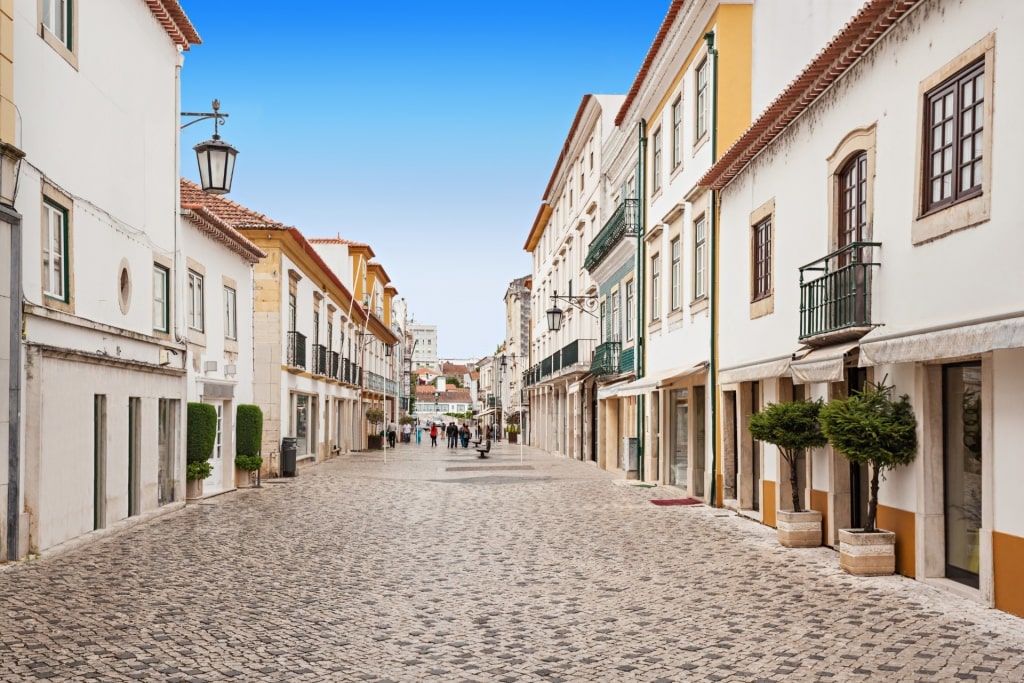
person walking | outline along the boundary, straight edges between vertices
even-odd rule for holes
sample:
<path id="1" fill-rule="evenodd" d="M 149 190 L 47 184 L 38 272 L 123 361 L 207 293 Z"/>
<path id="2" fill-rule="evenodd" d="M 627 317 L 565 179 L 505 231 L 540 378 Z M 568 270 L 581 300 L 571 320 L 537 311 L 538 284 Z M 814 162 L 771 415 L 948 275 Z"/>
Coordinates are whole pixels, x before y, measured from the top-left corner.
<path id="1" fill-rule="evenodd" d="M 402 425 L 402 443 L 411 443 L 411 426 L 408 422 Z"/>
<path id="2" fill-rule="evenodd" d="M 416 433 L 416 441 L 417 445 L 421 445 L 422 430 L 422 426 L 417 422 L 415 433 Z"/>
<path id="3" fill-rule="evenodd" d="M 468 446 L 470 435 L 470 431 L 467 425 L 463 424 L 460 428 L 459 432 L 459 436 L 461 441 L 462 448 L 467 448 Z"/>
<path id="4" fill-rule="evenodd" d="M 436 423 L 432 423 L 430 429 L 429 435 L 431 440 L 431 447 L 437 447 L 438 426 Z"/>
<path id="5" fill-rule="evenodd" d="M 393 422 L 388 424 L 387 436 L 388 446 L 391 448 L 395 448 L 397 435 L 397 430 L 395 425 Z"/>
<path id="6" fill-rule="evenodd" d="M 448 448 L 453 449 L 457 448 L 458 428 L 454 421 L 449 423 L 446 432 L 448 439 Z"/>

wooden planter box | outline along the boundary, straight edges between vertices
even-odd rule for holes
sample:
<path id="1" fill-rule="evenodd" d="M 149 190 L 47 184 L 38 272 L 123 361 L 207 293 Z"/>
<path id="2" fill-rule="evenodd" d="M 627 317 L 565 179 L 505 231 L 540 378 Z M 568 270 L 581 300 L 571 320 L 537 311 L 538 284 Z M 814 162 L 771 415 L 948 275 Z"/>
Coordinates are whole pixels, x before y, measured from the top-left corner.
<path id="1" fill-rule="evenodd" d="M 895 532 L 881 530 L 867 533 L 859 529 L 839 529 L 840 567 L 852 575 L 865 576 L 874 576 L 889 575 L 895 573 Z"/>
<path id="2" fill-rule="evenodd" d="M 778 540 L 782 546 L 792 548 L 817 547 L 821 545 L 822 539 L 822 512 L 812 510 L 799 512 L 780 510 L 776 515 Z"/>
<path id="3" fill-rule="evenodd" d="M 507 432 L 507 441 L 510 445 L 518 442 L 518 438 L 519 434 L 514 432 Z"/>
<path id="4" fill-rule="evenodd" d="M 368 438 L 368 450 L 379 450 L 383 449 L 384 437 L 377 435 L 369 435 Z"/>

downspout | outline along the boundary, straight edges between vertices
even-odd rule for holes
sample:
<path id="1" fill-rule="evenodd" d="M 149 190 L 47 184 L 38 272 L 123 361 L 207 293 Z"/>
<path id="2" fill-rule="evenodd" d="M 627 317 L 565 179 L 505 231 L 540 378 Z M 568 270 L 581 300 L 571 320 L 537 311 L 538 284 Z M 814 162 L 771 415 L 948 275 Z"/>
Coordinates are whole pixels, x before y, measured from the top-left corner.
<path id="1" fill-rule="evenodd" d="M 712 428 L 711 432 L 712 478 L 710 498 L 710 504 L 713 508 L 717 503 L 718 475 L 718 433 L 719 425 L 717 413 L 718 400 L 717 377 L 717 342 L 718 308 L 717 297 L 718 289 L 717 272 L 718 252 L 717 228 L 718 198 L 717 193 L 713 188 L 710 192 L 709 226 L 710 290 L 710 343 L 708 376 L 709 396 L 711 400 L 711 414 Z M 718 99 L 718 52 L 714 45 L 715 33 L 711 31 L 704 36 L 711 58 L 712 74 L 711 125 L 711 145 L 712 165 L 717 161 L 717 121 Z"/>
<path id="2" fill-rule="evenodd" d="M 22 323 L 22 305 L 23 301 L 22 280 L 22 217 L 11 207 L 0 205 L 0 220 L 10 225 L 10 284 L 9 341 L 8 472 L 8 490 L 6 524 L 7 541 L 6 560 L 11 561 L 19 559 L 19 550 L 21 499 L 21 420 Z"/>
<path id="3" fill-rule="evenodd" d="M 646 119 L 641 119 L 639 123 L 638 167 L 638 195 L 637 202 L 638 220 L 636 282 L 637 295 L 636 330 L 636 341 L 634 357 L 637 380 L 644 376 L 644 353 L 643 324 L 644 296 L 643 279 L 645 252 L 645 243 L 644 239 L 646 215 L 645 204 L 646 180 L 646 166 L 645 162 L 647 141 L 646 130 L 647 124 Z M 644 398 L 637 398 L 637 481 L 644 481 L 644 441 L 645 419 Z"/>

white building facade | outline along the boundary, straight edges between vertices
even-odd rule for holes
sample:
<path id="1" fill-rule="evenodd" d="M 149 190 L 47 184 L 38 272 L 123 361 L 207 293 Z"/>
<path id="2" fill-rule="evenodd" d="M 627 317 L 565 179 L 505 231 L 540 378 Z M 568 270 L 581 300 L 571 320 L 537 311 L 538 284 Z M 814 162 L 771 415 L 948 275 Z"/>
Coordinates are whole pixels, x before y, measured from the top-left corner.
<path id="1" fill-rule="evenodd" d="M 739 463 L 722 474 L 737 489 L 739 506 L 750 506 L 750 490 L 760 493 L 766 521 L 787 477 L 774 447 L 750 441 L 745 414 L 767 401 L 843 396 L 869 382 L 885 382 L 910 398 L 918 420 L 919 451 L 914 464 L 886 475 L 879 494 L 879 526 L 896 532 L 897 571 L 1024 616 L 1024 594 L 1016 561 L 1024 549 L 1024 519 L 1016 486 L 1024 474 L 1017 445 L 1024 436 L 1018 415 L 1024 388 L 1024 334 L 1020 270 L 1015 258 L 1024 248 L 1016 214 L 1016 151 L 1024 151 L 1024 138 L 1012 118 L 1018 102 L 1024 104 L 1024 87 L 1006 66 L 1024 63 L 1024 7 L 1011 1 L 966 4 L 949 0 L 871 1 L 703 179 L 721 198 L 722 252 L 721 302 L 722 432 L 736 437 L 724 445 L 724 460 Z M 826 447 L 810 453 L 799 474 L 811 507 L 825 515 L 825 543 L 836 546 L 838 528 L 858 525 L 864 512 L 866 472 L 850 466 L 841 455 Z"/>

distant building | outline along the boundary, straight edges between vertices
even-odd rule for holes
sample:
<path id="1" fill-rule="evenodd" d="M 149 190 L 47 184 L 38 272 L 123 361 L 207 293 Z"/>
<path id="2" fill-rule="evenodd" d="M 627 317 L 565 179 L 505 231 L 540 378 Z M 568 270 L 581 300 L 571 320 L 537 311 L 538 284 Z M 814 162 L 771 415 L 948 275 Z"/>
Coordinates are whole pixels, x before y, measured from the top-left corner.
<path id="1" fill-rule="evenodd" d="M 412 357 L 413 369 L 426 368 L 439 369 L 437 350 L 437 326 L 410 322 L 409 329 L 413 338 Z"/>

